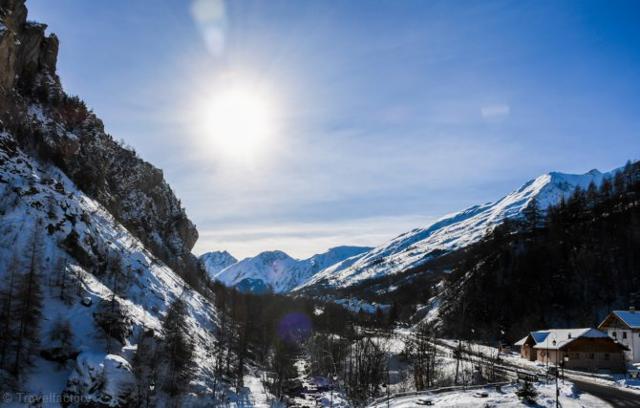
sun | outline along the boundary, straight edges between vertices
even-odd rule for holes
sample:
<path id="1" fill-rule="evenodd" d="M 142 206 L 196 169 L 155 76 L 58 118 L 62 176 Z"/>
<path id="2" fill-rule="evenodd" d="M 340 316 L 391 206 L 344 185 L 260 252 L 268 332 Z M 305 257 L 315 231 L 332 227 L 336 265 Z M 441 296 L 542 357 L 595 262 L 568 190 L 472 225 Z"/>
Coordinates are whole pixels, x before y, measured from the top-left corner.
<path id="1" fill-rule="evenodd" d="M 239 160 L 254 160 L 270 143 L 275 132 L 274 109 L 275 101 L 264 90 L 239 84 L 234 84 L 211 93 L 204 102 L 201 111 L 202 130 L 211 148 L 216 150 L 217 155 L 225 158 Z"/>

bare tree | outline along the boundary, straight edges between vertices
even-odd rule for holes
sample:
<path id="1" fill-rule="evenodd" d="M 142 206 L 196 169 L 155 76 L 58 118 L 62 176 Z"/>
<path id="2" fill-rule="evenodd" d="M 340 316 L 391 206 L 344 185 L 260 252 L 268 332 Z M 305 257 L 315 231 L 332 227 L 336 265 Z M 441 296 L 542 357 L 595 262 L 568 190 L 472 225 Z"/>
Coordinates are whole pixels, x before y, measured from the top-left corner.
<path id="1" fill-rule="evenodd" d="M 433 386 L 436 375 L 436 367 L 437 357 L 434 332 L 428 324 L 422 322 L 417 328 L 408 342 L 408 355 L 413 366 L 414 382 L 416 390 L 423 390 Z"/>

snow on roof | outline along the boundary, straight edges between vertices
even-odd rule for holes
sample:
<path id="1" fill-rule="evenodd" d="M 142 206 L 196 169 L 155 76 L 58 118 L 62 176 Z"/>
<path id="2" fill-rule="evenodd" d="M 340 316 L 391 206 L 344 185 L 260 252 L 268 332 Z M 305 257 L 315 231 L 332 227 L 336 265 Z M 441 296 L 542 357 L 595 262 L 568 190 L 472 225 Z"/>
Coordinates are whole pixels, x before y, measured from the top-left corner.
<path id="1" fill-rule="evenodd" d="M 527 336 L 526 336 L 513 344 L 516 346 L 521 346 L 525 343 L 529 336 L 528 334 Z"/>
<path id="2" fill-rule="evenodd" d="M 613 311 L 613 314 L 621 320 L 632 329 L 640 329 L 640 312 L 633 310 L 620 310 L 616 311 Z"/>
<path id="3" fill-rule="evenodd" d="M 533 340 L 535 344 L 537 344 L 545 340 L 549 332 L 548 330 L 539 330 L 541 331 L 537 331 L 531 332 L 526 336 L 515 343 L 513 345 L 520 346 L 524 345 L 530 336 Z"/>
<path id="4" fill-rule="evenodd" d="M 520 346 L 524 345 L 530 336 L 533 340 L 535 344 L 537 344 L 543 342 L 549 333 L 549 331 L 547 330 L 539 330 L 541 331 L 537 331 L 531 332 L 526 336 L 515 343 L 513 345 Z"/>
<path id="5" fill-rule="evenodd" d="M 535 333 L 539 334 L 538 338 L 542 341 L 536 341 L 535 349 L 560 349 L 567 345 L 576 339 L 581 338 L 608 338 L 607 334 L 599 330 L 591 328 L 579 328 L 577 329 L 556 329 L 533 332 L 532 335 Z"/>

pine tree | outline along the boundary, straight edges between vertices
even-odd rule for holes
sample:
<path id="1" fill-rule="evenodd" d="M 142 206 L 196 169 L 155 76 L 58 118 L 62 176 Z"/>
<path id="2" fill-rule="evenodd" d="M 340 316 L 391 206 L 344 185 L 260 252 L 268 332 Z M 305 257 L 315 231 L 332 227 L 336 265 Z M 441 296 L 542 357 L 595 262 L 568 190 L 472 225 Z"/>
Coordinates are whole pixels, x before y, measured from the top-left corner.
<path id="1" fill-rule="evenodd" d="M 243 386 L 245 362 L 247 358 L 249 315 L 247 300 L 245 296 L 239 295 L 235 302 L 231 302 L 231 325 L 227 334 L 230 338 L 231 351 L 236 358 L 233 375 L 236 389 L 240 390 Z"/>
<path id="2" fill-rule="evenodd" d="M 41 285 L 41 247 L 42 243 L 40 238 L 39 229 L 36 227 L 32 241 L 31 255 L 29 269 L 25 274 L 18 276 L 15 297 L 15 310 L 11 313 L 15 316 L 16 332 L 16 337 L 13 349 L 13 361 L 12 374 L 19 380 L 26 369 L 31 365 L 33 357 L 39 344 L 39 331 L 43 299 Z"/>
<path id="3" fill-rule="evenodd" d="M 526 207 L 522 211 L 524 218 L 526 230 L 532 231 L 539 227 L 543 218 L 538 202 L 536 197 L 532 197 Z"/>
<path id="4" fill-rule="evenodd" d="M 140 332 L 137 344 L 137 349 L 132 362 L 132 367 L 134 375 L 136 379 L 136 390 L 138 406 L 147 408 L 153 405 L 158 372 L 157 355 L 158 343 L 153 331 L 143 327 Z"/>
<path id="5" fill-rule="evenodd" d="M 73 343 L 74 335 L 68 320 L 58 316 L 54 322 L 48 334 L 49 339 L 53 347 L 50 351 L 51 358 L 58 361 L 62 365 L 74 354 Z"/>
<path id="6" fill-rule="evenodd" d="M 107 348 L 107 352 L 111 353 L 113 350 L 113 340 L 117 340 L 120 344 L 124 345 L 127 337 L 131 336 L 131 320 L 127 311 L 124 305 L 123 306 L 113 292 L 109 299 L 103 299 L 97 306 L 94 316 L 94 320 L 96 324 L 101 330 L 101 334 L 106 342 Z"/>
<path id="7" fill-rule="evenodd" d="M 180 299 L 176 299 L 170 306 L 163 322 L 164 339 L 161 347 L 160 358 L 162 359 L 161 386 L 163 390 L 172 397 L 176 397 L 188 390 L 190 382 L 194 374 L 193 370 L 194 362 L 194 346 L 190 338 L 188 326 L 186 320 L 187 313 L 185 303 Z"/>
<path id="8" fill-rule="evenodd" d="M 56 289 L 53 291 L 60 301 L 68 305 L 72 303 L 74 291 L 74 282 L 69 270 L 69 262 L 67 256 L 63 255 L 56 261 L 55 270 L 53 274 L 54 280 L 51 286 Z"/>
<path id="9" fill-rule="evenodd" d="M 115 250 L 108 253 L 107 260 L 106 271 L 109 277 L 110 283 L 110 287 L 113 293 L 124 298 L 129 285 L 129 275 L 124 268 L 121 254 Z"/>
<path id="10" fill-rule="evenodd" d="M 537 390 L 535 388 L 531 382 L 526 379 L 522 386 L 516 393 L 520 399 L 522 399 L 524 403 L 529 404 L 533 404 L 538 394 Z"/>
<path id="11" fill-rule="evenodd" d="M 19 264 L 17 258 L 14 254 L 5 273 L 4 279 L 4 283 L 0 289 L 0 370 L 4 370 L 8 369 L 8 363 L 11 346 L 15 338 L 12 313 L 15 307 L 15 295 Z"/>

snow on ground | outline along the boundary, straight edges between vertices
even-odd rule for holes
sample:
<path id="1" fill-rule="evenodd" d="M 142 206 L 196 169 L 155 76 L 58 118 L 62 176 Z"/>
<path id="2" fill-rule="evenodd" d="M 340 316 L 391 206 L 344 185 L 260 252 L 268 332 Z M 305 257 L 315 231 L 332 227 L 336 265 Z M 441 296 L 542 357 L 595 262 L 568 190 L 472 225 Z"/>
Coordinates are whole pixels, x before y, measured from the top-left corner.
<path id="1" fill-rule="evenodd" d="M 311 376 L 309 372 L 309 363 L 304 357 L 300 357 L 294 364 L 298 374 L 298 380 L 302 386 L 302 395 L 298 396 L 293 399 L 293 404 L 298 407 L 305 407 L 309 408 L 322 407 L 349 408 L 351 406 L 343 393 L 337 389 L 331 390 L 331 381 L 327 378 L 319 376 Z"/>
<path id="2" fill-rule="evenodd" d="M 564 373 L 567 378 L 604 385 L 624 388 L 631 391 L 640 393 L 640 378 L 631 378 L 627 375 L 623 373 L 592 373 L 583 371 L 571 370 L 564 370 Z M 530 361 L 521 357 L 519 352 L 513 351 L 508 352 L 501 352 L 499 356 L 502 362 L 512 366 L 521 367 L 522 369 L 541 374 L 545 373 L 547 369 L 547 365 L 536 361 Z M 493 357 L 497 356 L 497 348 L 489 346 L 471 343 L 465 343 L 465 349 L 470 350 L 473 354 L 478 356 Z M 451 347 L 455 347 L 458 340 L 444 339 L 439 340 Z"/>
<path id="3" fill-rule="evenodd" d="M 273 408 L 282 406 L 280 402 L 275 401 L 274 397 L 265 387 L 261 378 L 263 374 L 257 370 L 249 370 L 251 371 L 243 377 L 246 392 L 241 397 L 237 405 L 238 407 L 249 408 L 253 407 L 258 408 L 273 407 Z"/>
<path id="4" fill-rule="evenodd" d="M 446 392 L 431 395 L 409 396 L 392 399 L 387 406 L 387 401 L 383 401 L 371 406 L 376 407 L 413 408 L 427 404 L 429 400 L 432 406 L 439 407 L 476 407 L 480 406 L 520 407 L 524 405 L 515 393 L 520 386 L 514 385 L 508 385 L 499 388 L 493 387 L 488 387 L 477 389 Z M 607 403 L 590 395 L 578 393 L 574 386 L 570 383 L 560 384 L 560 403 L 563 408 L 578 408 L 583 407 L 587 408 L 609 407 Z M 548 384 L 536 383 L 535 388 L 539 394 L 535 400 L 538 407 L 555 407 L 555 384 Z"/>

